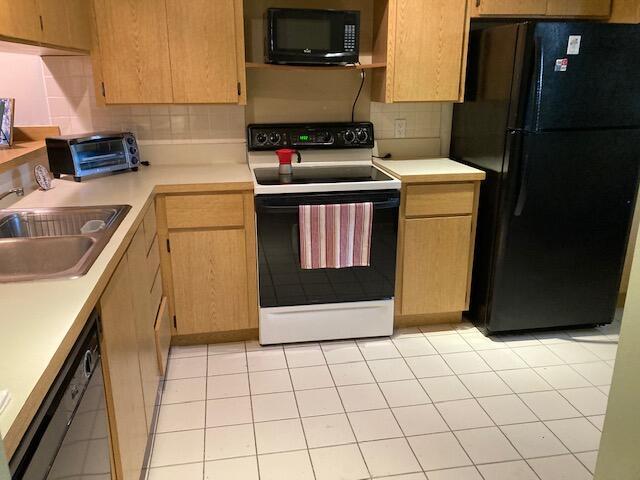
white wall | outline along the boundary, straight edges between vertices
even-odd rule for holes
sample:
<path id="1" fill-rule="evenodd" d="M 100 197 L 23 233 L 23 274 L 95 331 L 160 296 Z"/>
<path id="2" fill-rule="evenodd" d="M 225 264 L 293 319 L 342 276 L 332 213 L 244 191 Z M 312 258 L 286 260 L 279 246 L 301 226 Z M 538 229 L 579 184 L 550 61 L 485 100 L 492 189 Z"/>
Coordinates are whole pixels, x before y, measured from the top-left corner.
<path id="1" fill-rule="evenodd" d="M 19 125 L 46 125 L 50 123 L 49 114 L 45 91 L 40 57 L 33 55 L 0 52 L 0 97 L 10 97 L 15 98 L 15 113 L 14 124 Z"/>

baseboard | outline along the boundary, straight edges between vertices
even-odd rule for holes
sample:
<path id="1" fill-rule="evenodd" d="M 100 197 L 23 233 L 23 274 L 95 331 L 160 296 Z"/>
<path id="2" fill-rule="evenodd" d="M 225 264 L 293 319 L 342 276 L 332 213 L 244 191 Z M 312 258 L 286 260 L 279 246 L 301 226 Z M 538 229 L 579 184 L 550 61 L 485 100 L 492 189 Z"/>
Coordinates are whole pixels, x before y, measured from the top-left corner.
<path id="1" fill-rule="evenodd" d="M 186 345 L 194 345 L 233 342 L 258 339 L 258 328 L 248 329 L 230 331 L 205 333 L 184 335 L 174 335 L 171 340 L 171 345 L 183 346 Z"/>
<path id="2" fill-rule="evenodd" d="M 425 325 L 449 323 L 460 323 L 462 320 L 462 312 L 451 312 L 447 313 L 428 314 L 420 315 L 410 315 L 404 316 L 396 315 L 394 325 L 395 328 L 407 327 Z"/>

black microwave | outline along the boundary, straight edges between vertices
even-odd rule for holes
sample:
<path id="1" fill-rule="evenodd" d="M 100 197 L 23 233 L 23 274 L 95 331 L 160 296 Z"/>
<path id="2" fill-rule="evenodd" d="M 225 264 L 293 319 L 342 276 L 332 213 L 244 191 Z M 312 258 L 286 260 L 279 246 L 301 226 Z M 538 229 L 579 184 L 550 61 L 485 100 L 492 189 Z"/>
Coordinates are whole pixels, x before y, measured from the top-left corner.
<path id="1" fill-rule="evenodd" d="M 304 9 L 269 8 L 265 16 L 265 62 L 279 64 L 343 65 L 357 63 L 359 58 L 360 11 Z"/>

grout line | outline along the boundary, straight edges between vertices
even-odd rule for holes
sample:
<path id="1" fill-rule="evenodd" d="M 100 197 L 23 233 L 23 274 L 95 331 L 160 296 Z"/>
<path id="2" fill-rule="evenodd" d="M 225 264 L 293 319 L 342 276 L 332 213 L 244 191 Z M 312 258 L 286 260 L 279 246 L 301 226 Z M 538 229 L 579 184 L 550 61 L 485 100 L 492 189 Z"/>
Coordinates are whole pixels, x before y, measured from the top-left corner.
<path id="1" fill-rule="evenodd" d="M 253 405 L 251 391 L 251 384 L 248 371 L 245 373 L 244 373 L 247 377 L 247 383 L 249 391 L 249 404 L 251 411 L 252 427 L 254 439 L 254 449 L 255 453 L 256 469 L 258 476 L 258 480 L 261 478 L 260 467 L 258 456 L 257 438 L 255 426 L 256 423 L 255 420 Z M 247 370 L 248 370 L 248 353 L 246 347 L 246 342 L 242 342 L 244 349 L 245 362 Z M 238 398 L 236 397 L 228 397 L 231 398 Z"/>
<path id="2" fill-rule="evenodd" d="M 205 371 L 207 375 L 205 379 L 205 394 L 204 417 L 204 433 L 203 453 L 202 474 L 204 479 L 206 475 L 206 468 L 207 434 L 207 426 L 208 396 L 208 382 L 209 364 L 209 360 L 207 355 L 207 359 Z M 206 348 L 208 354 L 208 344 Z"/>

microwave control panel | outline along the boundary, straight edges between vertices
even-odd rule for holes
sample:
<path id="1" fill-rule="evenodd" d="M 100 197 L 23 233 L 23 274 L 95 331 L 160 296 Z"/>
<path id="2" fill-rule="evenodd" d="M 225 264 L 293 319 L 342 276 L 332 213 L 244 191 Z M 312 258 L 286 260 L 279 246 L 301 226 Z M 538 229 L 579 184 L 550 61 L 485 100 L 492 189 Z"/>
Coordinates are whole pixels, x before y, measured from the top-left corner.
<path id="1" fill-rule="evenodd" d="M 374 148 L 374 133 L 373 124 L 369 122 L 348 122 L 344 123 L 287 124 L 254 124 L 248 126 L 248 150 L 253 151 L 269 151 L 284 148 L 307 149 L 327 149 Z"/>

